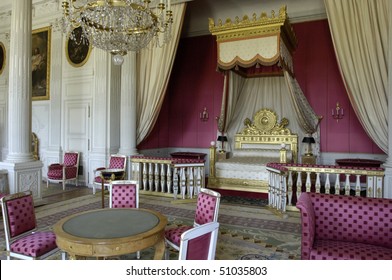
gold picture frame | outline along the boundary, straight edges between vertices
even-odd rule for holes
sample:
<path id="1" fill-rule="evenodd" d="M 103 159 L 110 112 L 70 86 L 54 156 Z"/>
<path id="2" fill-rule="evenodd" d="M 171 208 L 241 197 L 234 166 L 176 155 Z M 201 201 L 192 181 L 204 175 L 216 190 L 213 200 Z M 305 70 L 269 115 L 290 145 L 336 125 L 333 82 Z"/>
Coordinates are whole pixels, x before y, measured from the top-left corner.
<path id="1" fill-rule="evenodd" d="M 6 52 L 4 44 L 1 41 L 0 43 L 0 75 L 1 75 L 5 67 L 6 59 Z"/>
<path id="2" fill-rule="evenodd" d="M 82 41 L 81 37 L 83 32 L 82 27 L 78 27 L 73 29 L 70 34 L 67 38 L 65 46 L 65 51 L 68 62 L 74 67 L 80 67 L 84 65 L 88 61 L 92 47 L 88 40 Z"/>
<path id="3" fill-rule="evenodd" d="M 51 27 L 45 27 L 35 30 L 33 30 L 32 35 L 32 100 L 49 100 L 50 72 L 50 59 L 51 53 L 50 49 L 51 43 Z"/>

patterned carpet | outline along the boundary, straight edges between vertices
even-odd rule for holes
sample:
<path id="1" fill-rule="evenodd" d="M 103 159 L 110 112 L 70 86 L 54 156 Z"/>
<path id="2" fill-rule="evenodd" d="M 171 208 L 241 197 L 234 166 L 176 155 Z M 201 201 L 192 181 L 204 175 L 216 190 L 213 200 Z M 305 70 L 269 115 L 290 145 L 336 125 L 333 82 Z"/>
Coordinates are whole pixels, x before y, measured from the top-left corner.
<path id="1" fill-rule="evenodd" d="M 220 260 L 281 259 L 299 259 L 300 251 L 300 226 L 298 213 L 290 213 L 288 217 L 284 219 L 276 215 L 264 206 L 265 202 L 254 201 L 237 197 L 238 198 L 223 198 L 219 210 L 220 233 L 217 246 L 216 259 Z M 52 225 L 62 218 L 81 211 L 101 208 L 101 193 L 99 192 L 95 195 L 89 195 L 39 207 L 36 208 L 36 215 L 40 230 L 50 229 Z M 167 216 L 169 221 L 168 227 L 192 224 L 196 205 L 195 202 L 185 203 L 173 203 L 171 198 L 141 195 L 140 200 L 140 208 L 147 208 L 156 210 Z M 3 224 L 1 221 L 0 244 L 0 259 L 5 259 L 4 248 L 4 237 Z M 152 259 L 153 249 L 142 251 L 142 259 Z M 176 252 L 170 251 L 170 259 L 177 259 Z M 121 256 L 120 259 L 134 259 L 135 256 Z"/>

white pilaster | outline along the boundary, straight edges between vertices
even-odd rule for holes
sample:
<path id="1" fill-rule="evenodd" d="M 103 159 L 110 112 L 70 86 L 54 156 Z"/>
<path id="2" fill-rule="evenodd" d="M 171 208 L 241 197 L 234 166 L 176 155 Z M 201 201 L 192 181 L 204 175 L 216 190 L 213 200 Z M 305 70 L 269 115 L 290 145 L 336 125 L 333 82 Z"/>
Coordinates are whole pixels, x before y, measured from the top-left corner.
<path id="1" fill-rule="evenodd" d="M 134 155 L 138 154 L 136 146 L 137 113 L 136 112 L 137 108 L 136 103 L 136 52 L 129 52 L 124 58 L 124 62 L 122 66 L 121 73 L 121 98 L 120 139 L 120 146 L 119 153 L 127 155 Z"/>
<path id="2" fill-rule="evenodd" d="M 0 163 L 0 168 L 7 169 L 9 182 L 10 193 L 13 193 L 26 190 L 32 190 L 34 194 L 34 198 L 41 198 L 41 191 L 42 163 L 38 161 L 34 161 L 31 149 L 31 141 L 32 81 L 31 55 L 32 45 L 32 0 L 14 0 L 12 3 L 12 8 L 10 38 L 10 44 L 9 89 L 8 118 L 9 122 L 8 127 L 8 154 L 5 162 Z"/>
<path id="3" fill-rule="evenodd" d="M 389 102 L 388 111 L 388 157 L 386 162 L 384 165 L 385 170 L 384 193 L 384 198 L 392 198 L 392 104 L 391 106 L 392 98 L 392 20 L 389 20 L 389 24 L 388 28 L 389 32 L 388 37 L 388 42 L 389 46 L 388 51 L 388 82 L 387 93 Z M 392 18 L 392 10 L 390 7 L 389 12 L 389 18 Z"/>
<path id="4" fill-rule="evenodd" d="M 31 16 L 32 1 L 17 0 L 12 2 L 11 30 L 10 53 L 9 82 L 9 109 L 8 114 L 9 126 L 8 137 L 9 153 L 6 160 L 8 162 L 21 162 L 32 161 L 33 157 L 31 151 L 31 125 L 32 75 L 31 61 L 32 39 L 32 14 Z"/>

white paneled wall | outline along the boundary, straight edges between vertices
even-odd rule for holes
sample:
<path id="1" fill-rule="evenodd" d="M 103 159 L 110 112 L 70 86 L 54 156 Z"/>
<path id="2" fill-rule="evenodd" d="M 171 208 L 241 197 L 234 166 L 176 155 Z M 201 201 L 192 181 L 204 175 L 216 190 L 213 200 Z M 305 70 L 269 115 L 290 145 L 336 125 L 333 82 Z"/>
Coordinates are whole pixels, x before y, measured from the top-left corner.
<path id="1" fill-rule="evenodd" d="M 97 167 L 106 166 L 110 154 L 118 150 L 119 129 L 117 113 L 119 106 L 119 96 L 120 68 L 112 69 L 110 55 L 106 52 L 93 48 L 87 61 L 82 67 L 75 67 L 68 62 L 65 51 L 66 35 L 62 33 L 61 23 L 62 15 L 61 1 L 44 0 L 33 3 L 33 30 L 51 25 L 50 91 L 50 100 L 32 101 L 32 131 L 37 134 L 39 141 L 40 158 L 43 163 L 42 174 L 43 179 L 46 180 L 47 166 L 53 163 L 62 161 L 63 152 L 67 150 L 75 150 L 81 153 L 80 165 L 83 173 L 79 178 L 81 183 L 91 183 L 93 176 L 92 171 Z M 4 160 L 8 152 L 7 126 L 8 98 L 8 57 L 6 56 L 6 66 L 0 77 L 0 160 Z M 7 54 L 9 51 L 9 40 L 11 11 L 1 10 L 0 15 L 0 40 L 5 46 Z"/>

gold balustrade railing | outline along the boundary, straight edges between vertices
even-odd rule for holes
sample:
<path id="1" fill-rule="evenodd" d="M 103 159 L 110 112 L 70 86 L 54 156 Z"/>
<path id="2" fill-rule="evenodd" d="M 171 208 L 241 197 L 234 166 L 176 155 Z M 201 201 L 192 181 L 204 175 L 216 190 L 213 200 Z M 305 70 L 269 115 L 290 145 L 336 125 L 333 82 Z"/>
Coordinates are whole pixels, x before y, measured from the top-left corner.
<path id="1" fill-rule="evenodd" d="M 380 167 L 355 167 L 331 165 L 282 164 L 280 163 L 270 163 L 266 165 L 269 173 L 269 206 L 276 209 L 280 212 L 284 212 L 287 210 L 297 210 L 295 204 L 302 192 L 313 192 L 333 194 L 372 197 L 383 197 L 384 179 L 384 169 Z"/>
<path id="2" fill-rule="evenodd" d="M 201 159 L 192 159 L 170 158 L 160 157 L 134 156 L 131 159 L 131 176 L 133 180 L 137 180 L 139 183 L 141 193 L 154 195 L 167 196 L 171 196 L 176 200 L 178 195 L 183 199 L 195 197 L 200 192 L 200 188 L 205 188 L 205 161 Z"/>

